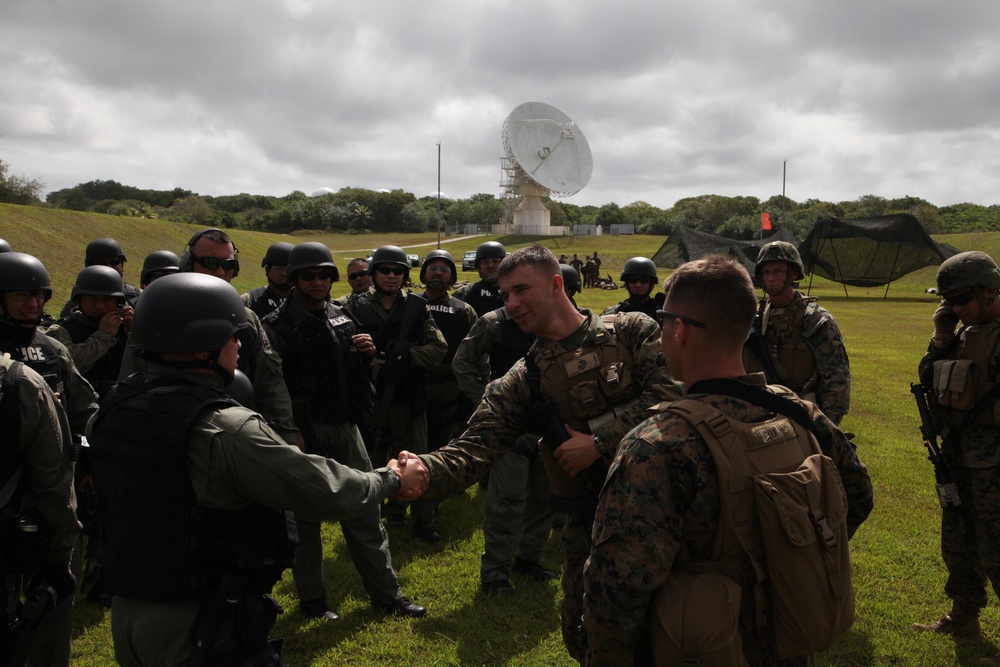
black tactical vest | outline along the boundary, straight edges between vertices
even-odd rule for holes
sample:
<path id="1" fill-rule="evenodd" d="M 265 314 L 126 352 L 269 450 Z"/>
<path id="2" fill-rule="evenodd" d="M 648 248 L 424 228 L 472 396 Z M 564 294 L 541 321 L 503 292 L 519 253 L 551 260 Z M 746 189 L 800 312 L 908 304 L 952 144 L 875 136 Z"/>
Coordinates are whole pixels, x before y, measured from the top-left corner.
<path id="1" fill-rule="evenodd" d="M 634 301 L 630 298 L 619 303 L 615 311 L 620 313 L 631 312 L 640 312 L 645 314 L 655 320 L 656 318 L 655 313 L 657 309 L 662 309 L 664 301 L 664 293 L 658 293 L 641 302 Z"/>
<path id="2" fill-rule="evenodd" d="M 491 370 L 491 379 L 496 379 L 503 376 L 514 364 L 526 354 L 535 340 L 534 335 L 523 332 L 511 318 L 504 308 L 495 310 L 500 320 L 500 338 L 494 342 L 489 351 L 489 362 Z"/>
<path id="3" fill-rule="evenodd" d="M 117 381 L 127 343 L 127 332 L 124 327 L 120 327 L 113 347 L 102 357 L 95 364 L 90 370 L 82 374 L 90 383 L 101 398 L 107 394 Z M 98 325 L 85 322 L 77 318 L 71 317 L 60 321 L 59 325 L 68 332 L 74 343 L 81 343 L 98 330 Z"/>
<path id="4" fill-rule="evenodd" d="M 265 285 L 253 289 L 248 292 L 251 303 L 247 307 L 258 315 L 262 319 L 264 318 L 283 303 L 286 298 L 278 295 L 272 291 L 269 285 Z"/>
<path id="5" fill-rule="evenodd" d="M 346 422 L 357 423 L 361 417 L 361 412 L 370 406 L 372 388 L 366 361 L 352 347 L 351 337 L 357 332 L 353 321 L 336 305 L 328 303 L 323 317 L 307 316 L 293 311 L 286 301 L 263 320 L 283 341 L 282 367 L 285 383 L 297 412 L 302 415 L 303 404 L 308 403 L 308 417 L 302 417 L 310 423 L 333 424 Z"/>
<path id="6" fill-rule="evenodd" d="M 400 342 L 409 346 L 424 344 L 423 328 L 427 315 L 425 311 L 414 319 L 414 325 L 406 333 L 401 331 L 407 309 L 416 307 L 419 302 L 421 309 L 426 302 L 421 298 L 414 302 L 409 298 L 395 307 L 386 321 L 375 312 L 368 298 L 362 295 L 352 299 L 348 302 L 360 323 L 363 333 L 369 333 L 372 337 L 376 348 L 381 354 Z M 426 373 L 424 369 L 411 365 L 405 371 L 404 376 L 396 385 L 404 389 L 395 391 L 393 395 L 392 404 L 409 404 L 411 408 L 418 413 L 426 409 Z M 376 378 L 376 391 L 379 396 L 384 395 L 384 375 L 378 374 Z"/>
<path id="7" fill-rule="evenodd" d="M 437 302 L 430 302 L 428 308 L 438 328 L 443 335 L 448 345 L 448 350 L 442 364 L 450 364 L 453 360 L 456 350 L 469 331 L 469 318 L 466 312 L 469 304 L 452 296 L 447 303 Z"/>
<path id="8" fill-rule="evenodd" d="M 36 329 L 31 336 L 10 336 L 11 329 L 7 326 L 0 328 L 0 351 L 9 352 L 15 361 L 20 361 L 43 377 L 52 391 L 62 395 L 67 385 L 64 367 L 58 355 L 57 343 L 47 336 Z"/>
<path id="9" fill-rule="evenodd" d="M 144 384 L 144 375 L 136 374 L 117 385 L 107 396 L 93 424 L 90 455 L 94 482 L 103 503 L 105 535 L 104 572 L 106 587 L 111 593 L 139 599 L 166 602 L 200 599 L 223 572 L 246 573 L 249 590 L 270 590 L 276 569 L 278 578 L 287 561 L 288 536 L 285 512 L 253 504 L 234 512 L 197 506 L 186 461 L 190 429 L 208 409 L 239 405 L 219 390 L 171 379 Z"/>
<path id="10" fill-rule="evenodd" d="M 463 300 L 476 311 L 477 315 L 481 316 L 505 305 L 500 295 L 500 290 L 498 285 L 491 285 L 488 281 L 482 280 L 471 285 L 464 299 Z"/>

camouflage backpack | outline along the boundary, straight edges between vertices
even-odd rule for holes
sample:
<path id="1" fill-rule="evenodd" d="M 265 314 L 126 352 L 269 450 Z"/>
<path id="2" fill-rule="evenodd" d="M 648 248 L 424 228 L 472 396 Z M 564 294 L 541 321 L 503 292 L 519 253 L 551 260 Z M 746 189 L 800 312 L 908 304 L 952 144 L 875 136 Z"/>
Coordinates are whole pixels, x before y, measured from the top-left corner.
<path id="1" fill-rule="evenodd" d="M 762 649 L 784 659 L 827 649 L 853 624 L 854 600 L 848 545 L 846 495 L 834 462 L 822 454 L 814 436 L 805 427 L 802 406 L 772 394 L 802 412 L 778 415 L 762 422 L 745 423 L 729 419 L 714 408 L 696 400 L 682 399 L 665 407 L 690 423 L 709 446 L 717 469 L 721 508 L 711 562 L 690 562 L 684 549 L 678 556 L 670 582 L 655 593 L 650 626 L 657 664 L 685 664 L 682 660 L 694 660 L 703 667 L 746 664 L 744 650 L 755 655 Z M 743 646 L 743 638 L 763 639 L 763 646 Z"/>

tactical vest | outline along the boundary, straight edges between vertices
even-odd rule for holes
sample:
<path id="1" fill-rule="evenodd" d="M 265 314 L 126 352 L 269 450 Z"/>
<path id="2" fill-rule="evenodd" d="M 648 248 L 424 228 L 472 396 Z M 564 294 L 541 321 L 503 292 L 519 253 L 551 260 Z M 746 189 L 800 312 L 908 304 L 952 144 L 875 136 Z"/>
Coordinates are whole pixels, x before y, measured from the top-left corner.
<path id="1" fill-rule="evenodd" d="M 524 333 L 510 317 L 505 308 L 501 308 L 494 311 L 499 319 L 500 335 L 499 339 L 495 339 L 489 351 L 489 363 L 491 371 L 491 379 L 496 379 L 503 376 L 514 364 L 526 354 L 535 340 L 535 335 Z"/>
<path id="2" fill-rule="evenodd" d="M 783 377 L 767 377 L 767 382 L 781 384 L 788 387 L 797 393 L 802 393 L 816 373 L 816 361 L 804 335 L 804 319 L 810 305 L 817 302 L 816 297 L 805 297 L 794 301 L 775 315 L 775 310 L 769 302 L 764 315 L 766 325 L 763 335 L 777 370 Z M 745 349 L 743 355 L 746 372 L 767 372 L 764 363 L 753 352 Z"/>
<path id="3" fill-rule="evenodd" d="M 470 286 L 466 295 L 463 299 L 468 305 L 474 309 L 479 317 L 498 308 L 503 307 L 504 303 L 500 295 L 500 290 L 498 285 L 491 285 L 488 281 L 480 280 Z"/>
<path id="4" fill-rule="evenodd" d="M 448 345 L 448 350 L 442 364 L 448 364 L 452 363 L 456 350 L 469 331 L 469 318 L 466 312 L 469 305 L 464 301 L 451 297 L 448 302 L 429 302 L 428 308 L 438 328 L 443 335 Z"/>
<path id="5" fill-rule="evenodd" d="M 201 599 L 222 573 L 240 572 L 248 576 L 247 590 L 268 591 L 290 560 L 285 512 L 254 504 L 232 512 L 197 506 L 188 468 L 187 452 L 191 429 L 209 409 L 239 405 L 219 390 L 172 380 L 143 384 L 144 376 L 137 373 L 115 387 L 107 396 L 93 424 L 90 455 L 94 480 L 104 505 L 105 529 L 104 572 L 106 590 L 125 597 L 164 602 Z"/>
<path id="6" fill-rule="evenodd" d="M 6 332 L 0 331 L 0 350 L 9 352 L 13 360 L 21 362 L 42 376 L 52 391 L 63 395 L 67 386 L 64 366 L 59 356 L 57 345 L 52 339 L 36 329 L 26 342 L 18 342 L 12 338 L 3 336 Z"/>
<path id="7" fill-rule="evenodd" d="M 949 352 L 949 359 L 934 362 L 935 371 L 934 383 L 938 405 L 944 418 L 950 426 L 955 427 L 962 423 L 966 414 L 998 381 L 998 377 L 989 377 L 992 358 L 1000 337 L 1000 318 L 984 324 L 964 327 Z M 993 406 L 985 406 L 974 419 L 976 423 L 996 425 Z"/>
<path id="8" fill-rule="evenodd" d="M 661 309 L 664 302 L 664 294 L 660 292 L 641 302 L 637 302 L 630 298 L 620 302 L 616 308 L 616 312 L 624 313 L 627 312 L 640 312 L 645 314 L 655 320 L 656 318 L 655 314 L 656 310 Z"/>
<path id="9" fill-rule="evenodd" d="M 120 368 L 127 344 L 127 332 L 124 327 L 120 327 L 115 337 L 115 342 L 112 348 L 93 365 L 86 373 L 82 373 L 83 377 L 88 380 L 100 397 L 106 395 L 117 382 Z M 75 317 L 69 317 L 57 323 L 68 332 L 73 343 L 82 343 L 99 328 L 97 324 L 90 324 Z"/>
<path id="10" fill-rule="evenodd" d="M 328 303 L 323 317 L 306 316 L 292 311 L 289 300 L 265 317 L 265 321 L 286 344 L 281 360 L 284 379 L 295 409 L 297 426 L 308 429 L 310 423 L 328 424 L 357 423 L 369 403 L 365 398 L 371 394 L 371 383 L 365 368 L 366 364 L 356 351 L 352 351 L 352 337 L 356 332 L 354 322 L 336 305 Z M 308 403 L 308 415 L 302 414 L 304 403 Z"/>
<path id="11" fill-rule="evenodd" d="M 416 306 L 408 304 L 410 297 L 396 305 L 387 319 L 383 319 L 373 308 L 369 299 L 364 294 L 350 299 L 348 303 L 361 324 L 362 332 L 371 334 L 377 351 L 382 352 L 388 351 L 390 344 L 400 341 L 410 345 L 420 345 L 424 343 L 423 326 L 428 316 L 425 312 L 415 319 L 414 324 L 408 332 L 400 332 L 407 309 Z M 411 364 L 406 369 L 403 377 L 396 385 L 406 390 L 393 392 L 392 404 L 409 404 L 417 413 L 426 409 L 426 371 Z M 376 392 L 380 397 L 384 392 L 384 375 L 376 375 Z"/>
<path id="12" fill-rule="evenodd" d="M 641 392 L 641 386 L 633 379 L 633 361 L 628 350 L 621 348 L 615 329 L 615 314 L 600 317 L 607 330 L 598 334 L 596 341 L 587 347 L 563 351 L 554 356 L 543 355 L 536 350 L 533 354 L 541 374 L 541 392 L 555 403 L 558 415 L 576 430 L 588 433 L 593 432 L 588 422 L 637 397 Z"/>
<path id="13" fill-rule="evenodd" d="M 247 307 L 258 315 L 262 319 L 282 304 L 286 299 L 286 297 L 282 297 L 273 292 L 268 284 L 253 289 L 248 292 L 250 303 Z"/>
<path id="14" fill-rule="evenodd" d="M 0 376 L 3 380 L 0 384 L 0 430 L 4 433 L 0 447 L 0 489 L 4 489 L 8 483 L 19 469 L 22 458 L 20 450 L 21 432 L 20 399 L 19 395 L 22 363 L 12 361 L 4 362 L 0 356 Z M 3 509 L 4 503 L 0 501 L 0 509 Z M 16 496 L 11 489 L 11 498 Z"/>

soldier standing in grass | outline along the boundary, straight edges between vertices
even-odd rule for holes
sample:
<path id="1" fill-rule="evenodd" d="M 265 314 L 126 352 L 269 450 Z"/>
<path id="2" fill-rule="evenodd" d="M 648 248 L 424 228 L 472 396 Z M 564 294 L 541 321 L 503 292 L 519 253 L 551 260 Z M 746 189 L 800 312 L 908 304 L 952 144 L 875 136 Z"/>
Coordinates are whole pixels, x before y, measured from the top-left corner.
<path id="1" fill-rule="evenodd" d="M 957 488 L 961 506 L 945 509 L 942 514 L 941 551 L 948 573 L 944 591 L 953 602 L 950 612 L 934 622 L 913 624 L 913 629 L 969 638 L 982 637 L 978 615 L 987 602 L 986 582 L 1000 596 L 1000 489 L 996 488 L 1000 472 L 1000 383 L 1000 272 L 994 260 L 984 252 L 962 252 L 942 262 L 937 275 L 938 293 L 942 299 L 933 316 L 934 332 L 928 350 L 918 366 L 922 384 L 934 388 L 939 416 L 943 422 L 941 451 L 948 471 Z M 983 661 L 1000 665 L 1000 655 Z"/>
<path id="2" fill-rule="evenodd" d="M 720 507 L 729 506 L 720 499 L 748 489 L 744 477 L 722 490 L 711 450 L 698 428 L 663 405 L 657 406 L 657 413 L 627 434 L 621 443 L 602 492 L 593 531 L 594 546 L 585 568 L 585 622 L 589 643 L 587 665 L 623 667 L 652 664 L 649 620 L 655 590 L 666 584 L 674 572 L 729 572 L 734 567 L 750 567 L 748 558 L 740 551 L 733 561 L 730 552 L 710 564 L 720 527 L 733 527 L 733 520 L 721 517 Z M 808 423 L 823 452 L 835 462 L 848 499 L 847 531 L 850 536 L 872 510 L 872 483 L 849 441 L 814 405 L 796 400 L 783 387 L 765 387 L 763 375 L 747 375 L 742 367 L 741 350 L 754 316 L 756 300 L 750 277 L 740 263 L 731 257 L 712 256 L 680 266 L 667 280 L 665 310 L 660 311 L 662 349 L 668 365 L 685 386 L 685 398 L 708 405 L 716 411 L 713 420 L 761 424 L 788 435 L 756 444 L 758 450 L 770 448 L 767 462 L 796 466 L 815 441 L 801 424 L 765 406 L 769 397 L 784 399 L 777 404 Z M 755 617 L 744 610 L 739 625 L 744 656 L 755 666 L 812 664 L 808 656 L 777 661 L 756 625 Z M 698 651 L 717 650 L 717 646 L 683 646 L 692 653 L 692 664 L 698 664 Z M 672 628 L 684 637 L 707 628 Z M 743 602 L 754 599 L 752 587 L 743 586 Z M 729 607 L 720 603 L 716 616 L 726 618 Z M 740 453 L 733 466 L 747 465 L 747 455 Z M 699 599 L 686 604 L 706 604 Z"/>
<path id="3" fill-rule="evenodd" d="M 330 458 L 348 467 L 365 472 L 373 469 L 356 423 L 372 408 L 371 359 L 376 351 L 371 335 L 358 332 L 354 321 L 330 301 L 330 286 L 339 276 L 328 247 L 319 242 L 306 242 L 293 247 L 285 261 L 291 288 L 289 298 L 263 319 L 270 338 L 283 360 L 284 379 L 290 393 L 297 426 L 305 439 L 305 452 Z M 346 545 L 374 607 L 388 613 L 418 617 L 426 614 L 426 609 L 403 597 L 392 565 L 387 534 L 380 520 L 380 509 L 376 506 L 340 522 Z M 323 548 L 320 522 L 297 520 L 301 546 L 293 573 L 303 615 L 337 621 L 339 615 L 328 605 L 323 577 Z"/>
<path id="4" fill-rule="evenodd" d="M 678 388 L 672 380 L 660 352 L 656 322 L 636 314 L 620 314 L 605 319 L 574 307 L 566 295 L 557 259 L 546 247 L 528 246 L 506 256 L 499 270 L 499 283 L 510 317 L 524 333 L 536 335 L 538 341 L 524 360 L 518 361 L 503 377 L 490 383 L 465 433 L 436 452 L 421 457 L 430 469 L 430 491 L 436 497 L 464 491 L 512 448 L 519 435 L 533 428 L 543 433 L 556 454 L 549 455 L 552 486 L 572 512 L 563 531 L 563 637 L 570 654 L 582 664 L 588 644 L 582 626 L 582 571 L 591 545 L 590 536 L 594 503 L 606 470 L 599 462 L 610 463 L 621 437 L 644 418 L 646 407 L 678 397 Z"/>
<path id="5" fill-rule="evenodd" d="M 743 353 L 744 364 L 748 372 L 764 372 L 769 384 L 779 384 L 790 388 L 803 399 L 815 403 L 838 426 L 849 410 L 851 383 L 850 364 L 838 325 L 828 311 L 819 305 L 816 298 L 805 296 L 794 288 L 794 283 L 803 278 L 803 266 L 799 253 L 792 244 L 781 240 L 765 244 L 760 250 L 755 267 L 756 278 L 763 287 L 766 296 L 759 301 L 757 317 Z"/>
<path id="6" fill-rule="evenodd" d="M 111 622 L 116 661 L 124 667 L 165 664 L 280 667 L 280 648 L 267 637 L 281 609 L 269 592 L 291 561 L 295 543 L 287 511 L 311 521 L 336 521 L 376 510 L 386 496 L 412 488 L 427 475 L 418 459 L 395 461 L 373 471 L 355 470 L 320 456 L 307 455 L 288 445 L 256 413 L 237 404 L 222 391 L 235 374 L 241 341 L 237 334 L 247 328 L 247 312 L 237 292 L 223 280 L 185 272 L 155 280 L 137 305 L 131 343 L 148 361 L 147 371 L 125 379 L 109 394 L 93 422 L 90 437 L 95 480 L 104 504 L 107 541 L 105 575 L 113 597 Z"/>

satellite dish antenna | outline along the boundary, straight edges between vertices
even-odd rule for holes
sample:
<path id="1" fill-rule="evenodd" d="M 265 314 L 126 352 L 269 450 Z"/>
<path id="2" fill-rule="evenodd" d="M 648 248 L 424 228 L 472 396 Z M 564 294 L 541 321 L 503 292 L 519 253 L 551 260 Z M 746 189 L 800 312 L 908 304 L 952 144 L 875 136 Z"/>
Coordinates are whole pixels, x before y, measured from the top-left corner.
<path id="1" fill-rule="evenodd" d="M 550 212 L 540 200 L 541 196 L 571 196 L 587 185 L 593 170 L 593 160 L 588 142 L 576 123 L 564 113 L 553 106 L 539 102 L 529 102 L 520 105 L 509 114 L 503 123 L 502 136 L 506 157 L 501 158 L 503 195 L 508 201 L 515 229 L 527 233 L 548 234 L 550 230 Z"/>

